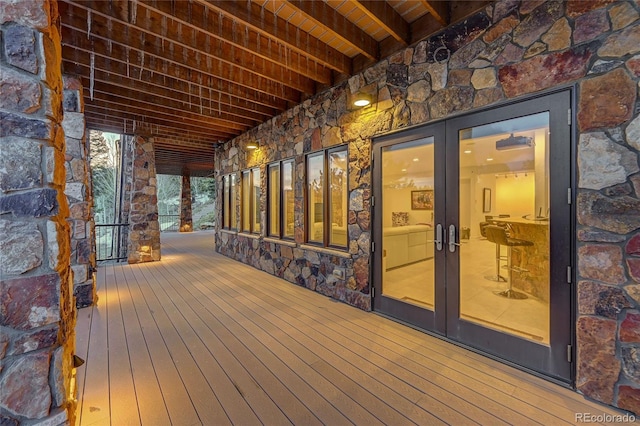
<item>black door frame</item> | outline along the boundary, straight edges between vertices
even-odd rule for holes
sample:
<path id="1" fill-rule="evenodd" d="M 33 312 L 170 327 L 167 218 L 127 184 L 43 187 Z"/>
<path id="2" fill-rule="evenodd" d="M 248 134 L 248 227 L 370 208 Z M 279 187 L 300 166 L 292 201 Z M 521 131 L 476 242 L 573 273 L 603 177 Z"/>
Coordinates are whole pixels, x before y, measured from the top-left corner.
<path id="1" fill-rule="evenodd" d="M 572 383 L 574 379 L 574 367 L 572 360 L 575 315 L 572 273 L 575 263 L 575 253 L 573 237 L 575 233 L 575 214 L 572 191 L 575 177 L 575 140 L 572 127 L 573 90 L 565 88 L 537 96 L 471 112 L 414 128 L 376 138 L 372 141 L 373 163 L 373 192 L 375 199 L 381 201 L 381 177 L 380 167 L 375 167 L 382 147 L 430 136 L 445 128 L 445 140 L 438 145 L 436 137 L 434 181 L 436 206 L 434 224 L 442 224 L 446 230 L 452 224 L 459 230 L 458 216 L 459 178 L 459 149 L 458 130 L 475 126 L 548 111 L 551 136 L 549 145 L 550 215 L 550 265 L 551 269 L 550 320 L 550 347 L 546 347 L 520 338 L 491 330 L 474 323 L 459 319 L 459 253 L 445 254 L 449 241 L 445 241 L 442 253 L 435 250 L 435 312 L 427 322 L 417 309 L 410 308 L 407 312 L 398 314 L 399 307 L 390 309 L 381 292 L 382 253 L 374 254 L 372 264 L 372 285 L 375 289 L 372 307 L 377 311 L 479 351 L 562 383 Z M 373 220 L 373 240 L 380 248 L 382 235 L 381 205 L 374 205 Z M 445 193 L 448 198 L 455 200 L 455 206 L 446 205 L 446 210 L 437 206 L 445 206 Z"/>
<path id="2" fill-rule="evenodd" d="M 445 263 L 444 250 L 438 251 L 434 246 L 434 267 L 435 271 L 434 284 L 434 311 L 430 311 L 412 304 L 402 302 L 383 296 L 381 279 L 373 279 L 376 297 L 373 298 L 373 309 L 382 312 L 399 320 L 442 335 L 446 335 L 446 316 L 435 314 L 435 307 L 445 308 L 446 304 L 446 296 L 444 286 L 444 267 Z M 372 165 L 381 161 L 382 149 L 389 146 L 427 138 L 434 136 L 434 203 L 436 207 L 434 211 L 434 223 L 441 223 L 444 219 L 444 212 L 442 208 L 436 208 L 440 205 L 444 206 L 445 198 L 444 183 L 443 179 L 435 179 L 436 176 L 443 175 L 445 168 L 445 148 L 444 144 L 445 130 L 445 122 L 441 122 L 405 131 L 400 134 L 389 135 L 376 139 L 373 145 L 373 158 Z M 379 254 L 373 256 L 372 267 L 374 277 L 382 277 L 382 252 L 384 248 L 382 241 L 382 215 L 383 201 L 381 185 L 373 185 L 374 200 L 380 200 L 374 204 L 373 221 L 373 239 L 375 246 L 380 247 Z M 382 168 L 372 166 L 372 178 L 374 182 L 382 182 Z M 437 144 L 438 139 L 443 142 Z"/>

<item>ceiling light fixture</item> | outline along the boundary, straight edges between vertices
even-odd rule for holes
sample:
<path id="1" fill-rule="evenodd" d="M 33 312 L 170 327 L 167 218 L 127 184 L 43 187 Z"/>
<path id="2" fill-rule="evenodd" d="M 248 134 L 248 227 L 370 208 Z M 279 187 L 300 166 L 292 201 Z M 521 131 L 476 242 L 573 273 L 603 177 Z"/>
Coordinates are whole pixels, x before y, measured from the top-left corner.
<path id="1" fill-rule="evenodd" d="M 505 150 L 514 149 L 529 148 L 534 146 L 533 138 L 524 136 L 515 136 L 512 132 L 509 137 L 499 140 L 495 142 L 495 146 L 496 150 Z"/>

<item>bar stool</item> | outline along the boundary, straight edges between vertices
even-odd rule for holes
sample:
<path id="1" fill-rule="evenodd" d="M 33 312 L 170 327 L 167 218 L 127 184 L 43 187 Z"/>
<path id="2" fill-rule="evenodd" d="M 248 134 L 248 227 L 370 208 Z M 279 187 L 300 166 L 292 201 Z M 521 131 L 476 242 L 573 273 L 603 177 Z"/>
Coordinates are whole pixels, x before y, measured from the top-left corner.
<path id="1" fill-rule="evenodd" d="M 501 246 L 500 241 L 496 240 L 495 235 L 486 230 L 491 226 L 496 227 L 497 225 L 492 224 L 488 222 L 483 222 L 480 224 L 481 230 L 481 234 L 489 241 L 496 245 L 496 252 L 495 259 L 496 265 L 495 274 L 486 276 L 484 278 L 491 281 L 501 282 L 505 282 L 508 280 L 506 278 L 500 275 L 500 262 L 503 260 L 507 260 L 506 256 L 501 256 Z"/>
<path id="2" fill-rule="evenodd" d="M 507 246 L 507 264 L 509 287 L 508 289 L 500 292 L 495 292 L 497 295 L 511 299 L 525 299 L 529 298 L 526 294 L 513 290 L 513 279 L 512 275 L 514 270 L 518 272 L 527 272 L 527 270 L 522 268 L 513 266 L 511 252 L 513 247 L 517 247 L 534 246 L 533 242 L 525 240 L 508 237 L 506 231 L 503 227 L 494 225 L 489 225 L 485 227 L 485 232 L 487 235 L 487 239 L 496 243 L 498 248 L 501 245 Z"/>

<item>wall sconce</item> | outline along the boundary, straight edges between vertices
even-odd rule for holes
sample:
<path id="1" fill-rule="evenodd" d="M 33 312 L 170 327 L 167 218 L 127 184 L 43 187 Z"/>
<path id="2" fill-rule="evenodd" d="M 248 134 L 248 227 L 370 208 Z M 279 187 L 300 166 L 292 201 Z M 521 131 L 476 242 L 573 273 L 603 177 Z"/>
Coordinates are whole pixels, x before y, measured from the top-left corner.
<path id="1" fill-rule="evenodd" d="M 250 141 L 245 144 L 245 148 L 248 150 L 254 150 L 258 148 L 259 146 L 257 142 L 255 141 Z"/>
<path id="2" fill-rule="evenodd" d="M 363 92 L 358 92 L 353 99 L 353 105 L 357 107 L 362 107 L 367 106 L 371 104 L 371 95 L 368 94 Z"/>

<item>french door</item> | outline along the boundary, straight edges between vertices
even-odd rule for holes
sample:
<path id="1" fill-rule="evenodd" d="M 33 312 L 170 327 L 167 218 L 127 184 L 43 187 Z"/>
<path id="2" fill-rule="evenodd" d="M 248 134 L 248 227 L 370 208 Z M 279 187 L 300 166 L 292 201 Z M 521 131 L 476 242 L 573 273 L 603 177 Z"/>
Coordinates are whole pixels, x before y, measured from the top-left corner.
<path id="1" fill-rule="evenodd" d="M 373 140 L 374 216 L 373 306 L 376 311 L 559 380 L 571 382 L 572 305 L 570 275 L 572 261 L 571 216 L 571 159 L 570 92 L 565 91 L 526 101 L 462 116 Z"/>

